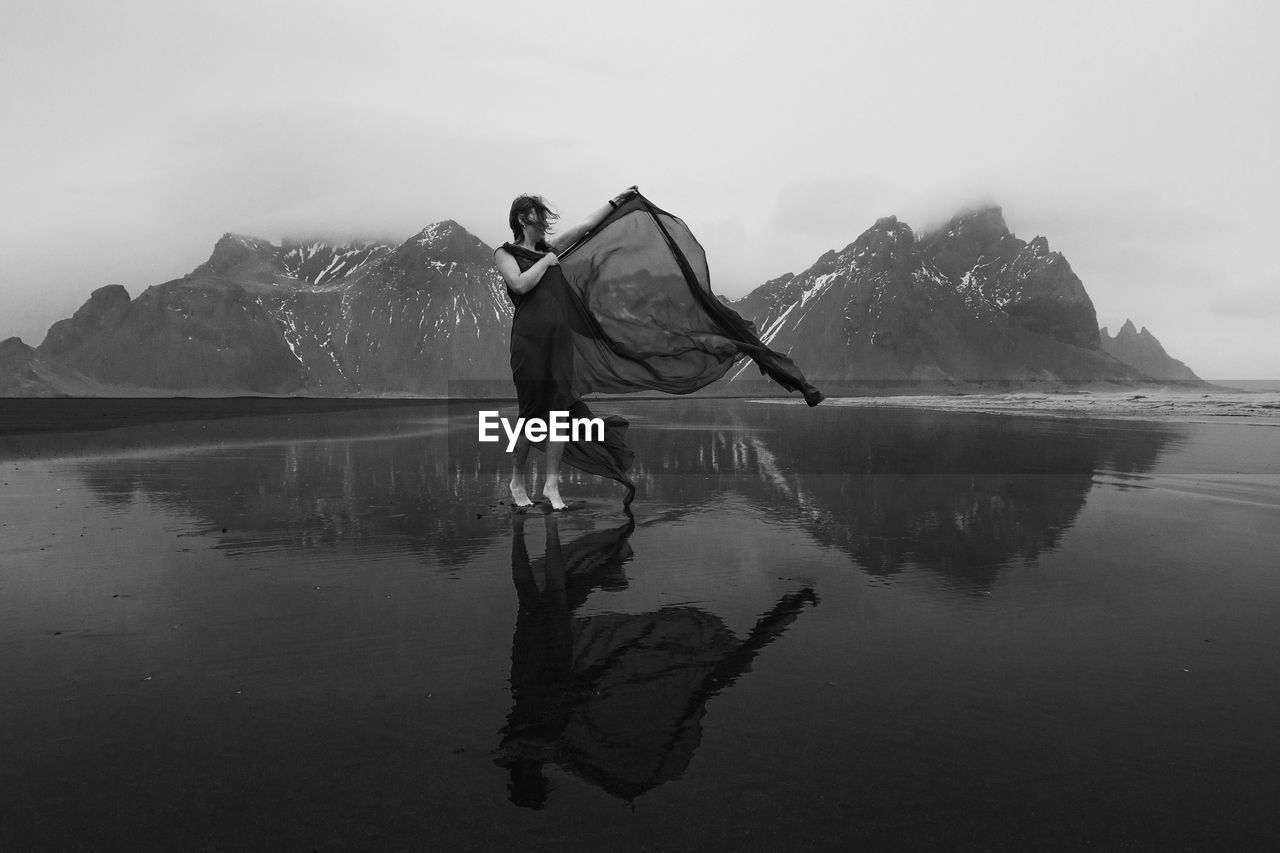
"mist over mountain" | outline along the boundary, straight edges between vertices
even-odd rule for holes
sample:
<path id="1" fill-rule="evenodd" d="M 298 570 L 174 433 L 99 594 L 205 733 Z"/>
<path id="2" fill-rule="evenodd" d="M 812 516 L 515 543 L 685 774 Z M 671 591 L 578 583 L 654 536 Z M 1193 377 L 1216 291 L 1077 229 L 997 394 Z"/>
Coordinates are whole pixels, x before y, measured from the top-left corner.
<path id="1" fill-rule="evenodd" d="M 394 247 L 378 242 L 331 243 L 321 240 L 291 240 L 278 247 L 256 237 L 227 233 L 217 242 L 209 259 L 191 272 L 191 277 L 206 278 L 222 278 L 246 284 L 271 283 L 286 287 L 333 284 L 384 257 Z"/>
<path id="2" fill-rule="evenodd" d="M 290 240 L 278 245 L 256 237 L 227 233 L 217 240 L 208 259 L 180 278 L 150 287 L 133 299 L 119 284 L 97 288 L 73 316 L 55 323 L 38 347 L 13 338 L 0 343 L 0 394 L 8 396 L 269 395 L 444 395 L 465 385 L 509 394 L 508 338 L 512 307 L 492 260 L 492 249 L 451 219 L 431 225 L 403 242 Z M 1194 381 L 1194 373 L 1167 355 L 1149 332 L 1127 325 L 1114 339 L 1098 330 L 1092 301 L 1065 258 L 1039 236 L 1027 243 L 1010 233 L 997 206 L 963 212 L 939 229 L 919 236 L 893 216 L 881 219 L 841 251 L 828 251 L 807 270 L 770 280 L 730 306 L 754 323 L 769 346 L 790 354 L 813 382 L 833 386 L 881 383 L 964 389 L 985 384 Z M 723 393 L 758 393 L 756 374 L 748 362 L 710 390 Z"/>

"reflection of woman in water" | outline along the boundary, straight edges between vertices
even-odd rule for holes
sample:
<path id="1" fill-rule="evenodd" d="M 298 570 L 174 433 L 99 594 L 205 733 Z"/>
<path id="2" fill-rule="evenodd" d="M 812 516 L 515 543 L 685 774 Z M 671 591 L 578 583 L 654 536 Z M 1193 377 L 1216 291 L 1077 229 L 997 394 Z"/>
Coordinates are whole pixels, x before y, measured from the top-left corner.
<path id="1" fill-rule="evenodd" d="M 641 614 L 605 613 L 582 618 L 572 615 L 595 589 L 620 589 L 627 585 L 622 566 L 632 556 L 627 541 L 636 523 L 589 533 L 561 547 L 556 517 L 547 515 L 546 557 L 531 561 L 524 540 L 524 516 L 513 516 L 512 573 L 520 605 L 512 645 L 511 687 L 513 703 L 495 761 L 509 770 L 509 795 L 516 805 L 541 809 L 548 793 L 544 765 L 556 764 L 617 797 L 630 801 L 659 784 L 682 775 L 700 741 L 706 701 L 746 672 L 758 652 L 784 632 L 806 604 L 818 601 L 811 588 L 785 596 L 760 618 L 745 640 L 739 640 L 717 616 L 692 606 L 675 606 Z"/>
<path id="2" fill-rule="evenodd" d="M 573 387 L 573 354 L 569 327 L 575 316 L 556 255 L 601 223 L 615 207 L 636 190 L 632 187 L 592 214 L 586 221 L 558 236 L 551 237 L 551 225 L 558 217 L 539 196 L 522 195 L 513 201 L 508 220 L 515 240 L 495 250 L 495 262 L 515 307 L 511 332 L 511 364 L 521 418 L 547 420 L 551 411 L 568 411 L 574 418 L 591 417 L 590 411 L 575 395 Z M 617 419 L 607 427 L 604 447 L 570 446 L 570 462 L 585 470 L 615 478 L 629 487 L 626 504 L 635 492 L 625 474 L 632 458 L 623 441 L 625 422 Z M 554 511 L 567 508 L 559 490 L 559 471 L 567 443 L 545 441 L 546 469 L 543 492 Z M 533 505 L 526 488 L 525 469 L 531 444 L 522 432 L 515 446 L 510 489 L 514 505 L 522 507 Z"/>

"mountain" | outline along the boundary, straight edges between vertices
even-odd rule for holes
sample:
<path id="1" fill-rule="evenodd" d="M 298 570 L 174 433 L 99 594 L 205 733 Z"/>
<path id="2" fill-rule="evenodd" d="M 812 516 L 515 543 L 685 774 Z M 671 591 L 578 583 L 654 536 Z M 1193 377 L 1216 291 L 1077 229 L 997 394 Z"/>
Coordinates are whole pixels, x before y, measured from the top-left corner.
<path id="1" fill-rule="evenodd" d="M 229 233 L 217 240 L 208 259 L 185 276 L 148 288 L 134 299 L 119 284 L 98 288 L 72 317 L 55 323 L 37 348 L 13 338 L 0 344 L 0 395 L 40 396 L 221 395 L 257 394 L 335 396 L 393 394 L 422 395 L 510 393 L 508 338 L 512 310 L 488 246 L 451 219 L 430 225 L 404 242 L 288 240 L 279 245 L 255 237 Z M 811 380 L 836 394 L 845 383 L 947 390 L 993 384 L 1080 382 L 1134 383 L 1182 376 L 1148 332 L 1100 337 L 1091 300 L 1065 258 L 1039 236 L 1027 243 L 1010 233 L 998 206 L 964 211 L 936 230 L 920 235 L 892 216 L 883 218 L 842 250 L 826 252 L 807 270 L 768 281 L 731 306 L 755 323 L 768 345 L 790 354 Z M 709 391 L 755 393 L 747 363 Z"/>
<path id="2" fill-rule="evenodd" d="M 286 342 L 305 372 L 306 387 L 319 393 L 392 392 L 444 394 L 450 381 L 484 380 L 509 382 L 509 330 L 512 307 L 492 262 L 492 250 L 452 220 L 431 225 L 376 261 L 351 273 L 340 287 L 299 289 L 271 305 Z"/>
<path id="3" fill-rule="evenodd" d="M 54 391 L 32 370 L 32 363 L 35 358 L 35 350 L 16 337 L 11 337 L 0 342 L 0 396 L 46 396 Z"/>
<path id="4" fill-rule="evenodd" d="M 445 394 L 451 380 L 509 380 L 507 338 L 511 309 L 487 246 L 454 221 L 433 224 L 398 246 L 374 242 L 331 244 L 321 241 L 291 241 L 278 246 L 257 238 L 228 233 L 218 240 L 209 259 L 184 277 L 151 287 L 133 300 L 118 284 L 97 289 L 72 318 L 55 323 L 30 360 L 47 371 L 55 366 L 65 374 L 50 384 L 76 395 L 95 384 L 105 393 L 266 394 L 347 395 L 365 393 Z"/>
<path id="5" fill-rule="evenodd" d="M 1123 362 L 1132 366 L 1153 379 L 1169 381 L 1200 381 L 1193 371 L 1182 362 L 1168 355 L 1158 340 L 1144 327 L 1139 332 L 1131 320 L 1127 320 L 1114 337 L 1110 336 L 1105 326 L 1100 333 L 1101 349 Z"/>
<path id="6" fill-rule="evenodd" d="M 192 271 L 191 278 L 221 278 L 249 285 L 268 283 L 294 288 L 310 285 L 334 284 L 383 258 L 393 250 L 392 246 L 375 241 L 332 244 L 321 240 L 305 241 L 287 240 L 279 247 L 257 237 L 227 233 L 216 244 L 209 260 Z"/>
<path id="7" fill-rule="evenodd" d="M 1006 226 L 1000 207 L 990 206 L 956 216 L 945 227 L 921 238 L 920 247 L 924 260 L 930 262 L 964 293 L 972 292 L 1000 309 L 1029 330 L 1067 344 L 1095 350 L 1099 342 L 1096 313 L 1083 284 L 1060 253 L 1050 251 L 1047 240 L 1039 236 L 1026 243 L 1014 236 Z"/>
<path id="8" fill-rule="evenodd" d="M 70 319 L 55 324 L 36 351 L 41 360 L 62 364 L 90 379 L 110 385 L 189 393 L 281 393 L 295 390 L 299 384 L 298 366 L 286 347 L 271 315 L 271 296 L 229 280 L 213 278 L 184 278 L 151 287 L 132 301 L 122 286 L 111 286 L 95 291 L 88 302 Z"/>
<path id="9" fill-rule="evenodd" d="M 915 384 L 947 387 L 990 382 L 1001 383 L 1107 381 L 1130 383 L 1146 379 L 1140 371 L 1101 350 L 1095 310 L 1082 284 L 1060 253 L 1052 252 L 1042 236 L 1027 244 L 1010 233 L 997 206 L 962 212 L 941 228 L 919 237 L 895 216 L 883 218 L 841 251 L 830 250 L 805 272 L 774 278 L 732 305 L 755 324 L 767 344 L 790 355 L 813 382 Z M 743 368 L 732 379 L 744 379 Z"/>

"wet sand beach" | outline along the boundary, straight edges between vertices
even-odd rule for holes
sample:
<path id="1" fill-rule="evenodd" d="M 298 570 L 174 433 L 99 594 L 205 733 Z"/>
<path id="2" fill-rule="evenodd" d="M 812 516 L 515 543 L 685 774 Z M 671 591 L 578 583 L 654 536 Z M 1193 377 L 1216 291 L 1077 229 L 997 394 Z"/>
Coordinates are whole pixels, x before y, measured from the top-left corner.
<path id="1" fill-rule="evenodd" d="M 1089 416 L 840 404 L 816 408 L 732 399 L 594 402 L 631 420 L 638 496 L 630 517 L 615 483 L 578 477 L 563 490 L 586 504 L 574 513 L 513 515 L 503 498 L 509 459 L 499 446 L 477 443 L 475 403 L 227 404 L 173 401 L 105 410 L 93 401 L 28 401 L 0 418 L 0 742 L 0 851 L 232 850 L 1259 849 L 1279 834 L 1280 737 L 1274 724 L 1280 657 L 1280 435 L 1266 408 L 1244 417 Z"/>

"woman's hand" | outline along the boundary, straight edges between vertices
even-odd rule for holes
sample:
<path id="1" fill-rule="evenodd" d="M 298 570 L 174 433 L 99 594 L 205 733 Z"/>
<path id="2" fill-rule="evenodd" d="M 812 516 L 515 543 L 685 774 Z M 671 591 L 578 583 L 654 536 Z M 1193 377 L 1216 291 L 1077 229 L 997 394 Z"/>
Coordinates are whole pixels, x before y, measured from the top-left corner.
<path id="1" fill-rule="evenodd" d="M 638 193 L 638 187 L 633 185 L 614 197 L 580 224 L 563 232 L 550 241 L 550 245 L 554 251 L 564 251 L 576 244 L 579 240 L 596 228 L 615 210 L 625 201 Z M 558 258 L 552 262 L 558 264 Z"/>
<path id="2" fill-rule="evenodd" d="M 639 193 L 637 186 L 633 185 L 611 199 L 611 204 L 615 207 L 619 205 L 634 195 Z"/>
<path id="3" fill-rule="evenodd" d="M 515 294 L 522 295 L 527 293 L 537 286 L 543 276 L 551 266 L 559 265 L 559 258 L 553 253 L 548 253 L 522 273 L 518 263 L 513 255 L 505 249 L 501 247 L 494 251 L 495 264 L 508 289 Z"/>

